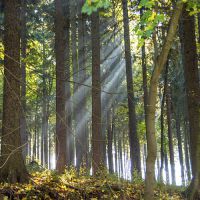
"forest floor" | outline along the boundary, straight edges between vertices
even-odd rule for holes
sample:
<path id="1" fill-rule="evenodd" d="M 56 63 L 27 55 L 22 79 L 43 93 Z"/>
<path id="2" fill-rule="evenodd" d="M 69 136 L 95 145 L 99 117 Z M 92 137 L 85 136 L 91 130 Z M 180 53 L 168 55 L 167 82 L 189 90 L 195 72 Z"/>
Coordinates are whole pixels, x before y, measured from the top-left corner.
<path id="1" fill-rule="evenodd" d="M 90 176 L 85 175 L 84 171 L 83 171 L 77 175 L 77 172 L 73 169 L 70 170 L 61 175 L 56 174 L 56 172 L 47 170 L 43 170 L 35 172 L 35 170 L 30 173 L 30 184 L 0 184 L 0 200 L 13 199 L 31 200 L 35 199 L 40 200 L 52 200 L 50 199 L 59 200 L 79 200 L 83 199 L 88 200 L 96 200 L 100 199 L 109 200 L 115 199 L 122 200 L 142 200 L 144 192 L 144 185 L 142 181 L 138 179 L 133 183 L 129 182 L 131 181 L 120 180 L 115 176 L 106 175 L 102 175 L 98 178 L 94 178 Z M 163 185 L 158 185 L 155 193 L 156 199 L 171 200 L 180 200 L 185 199 L 181 195 L 181 189 L 177 187 L 167 187 Z"/>

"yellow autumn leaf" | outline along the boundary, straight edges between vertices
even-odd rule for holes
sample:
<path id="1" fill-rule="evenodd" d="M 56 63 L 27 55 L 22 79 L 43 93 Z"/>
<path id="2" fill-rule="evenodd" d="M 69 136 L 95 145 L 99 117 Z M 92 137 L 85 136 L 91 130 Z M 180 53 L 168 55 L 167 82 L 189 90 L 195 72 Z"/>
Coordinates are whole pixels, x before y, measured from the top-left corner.
<path id="1" fill-rule="evenodd" d="M 88 5 L 91 6 L 92 2 L 92 0 L 87 0 Z"/>

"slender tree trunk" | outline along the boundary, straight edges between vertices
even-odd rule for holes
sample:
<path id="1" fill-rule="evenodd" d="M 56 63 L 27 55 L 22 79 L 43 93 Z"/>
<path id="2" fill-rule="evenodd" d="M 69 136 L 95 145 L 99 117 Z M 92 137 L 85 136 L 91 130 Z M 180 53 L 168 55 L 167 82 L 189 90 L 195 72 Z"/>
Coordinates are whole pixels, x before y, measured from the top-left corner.
<path id="1" fill-rule="evenodd" d="M 36 136 L 37 140 L 36 144 L 37 154 L 37 159 L 40 160 L 40 137 L 38 124 L 37 124 L 36 125 L 35 129 L 36 128 L 37 135 Z M 38 123 L 39 123 L 38 120 L 38 116 L 37 117 L 37 123 Z M 38 115 L 38 112 L 37 114 Z"/>
<path id="2" fill-rule="evenodd" d="M 118 136 L 117 139 L 117 155 L 118 169 L 117 167 L 118 172 L 118 176 L 120 179 L 120 151 L 119 150 L 120 146 L 119 148 L 120 142 L 119 143 L 120 140 L 119 135 L 119 131 L 117 130 L 116 132 Z"/>
<path id="3" fill-rule="evenodd" d="M 26 57 L 27 38 L 26 17 L 26 4 L 27 4 L 26 0 L 22 0 L 21 3 L 22 7 L 21 8 L 21 59 L 22 57 L 21 66 L 21 105 L 22 109 L 20 123 L 20 131 L 22 143 L 23 146 L 24 144 L 23 150 L 22 148 L 23 157 L 26 163 L 26 157 L 28 153 L 28 137 L 26 125 L 26 67 L 25 60 L 24 60 Z"/>
<path id="4" fill-rule="evenodd" d="M 167 153 L 165 153 L 164 157 L 165 161 L 165 165 L 166 179 L 166 183 L 169 185 L 170 184 L 169 173 L 168 158 Z"/>
<path id="5" fill-rule="evenodd" d="M 144 156 L 143 154 L 144 159 L 143 157 L 144 162 L 143 160 L 144 166 L 144 175 L 146 171 L 146 168 L 145 163 L 146 165 L 147 152 L 146 153 L 147 149 L 147 145 L 145 144 L 144 144 L 143 148 Z"/>
<path id="6" fill-rule="evenodd" d="M 52 140 L 52 136 L 50 128 L 49 129 L 48 134 L 49 132 L 48 136 L 49 140 L 48 151 L 48 169 L 49 169 L 53 168 L 51 166 L 51 159 L 52 155 L 51 157 L 52 153 L 52 147 L 53 143 Z"/>
<path id="7" fill-rule="evenodd" d="M 88 151 L 87 146 L 88 135 L 87 130 L 87 119 L 85 119 L 86 107 L 87 98 L 86 93 L 85 86 L 83 89 L 78 92 L 83 92 L 83 96 L 82 100 L 79 104 L 78 107 L 79 113 L 77 114 L 78 116 L 79 125 L 77 127 L 78 132 L 77 133 L 76 143 L 77 149 L 76 158 L 77 156 L 77 168 L 79 169 L 81 165 L 86 165 L 88 156 L 87 155 Z M 78 59 L 79 69 L 78 78 L 80 83 L 84 83 L 86 79 L 86 43 L 85 39 L 86 35 L 86 15 L 81 13 L 81 9 L 83 5 L 84 1 L 81 1 L 78 6 Z"/>
<path id="8" fill-rule="evenodd" d="M 70 14 L 71 18 L 70 20 L 71 26 L 71 44 L 72 62 L 73 81 L 73 96 L 77 91 L 77 89 L 78 85 L 76 84 L 78 75 L 78 65 L 77 42 L 77 23 L 76 25 L 77 17 L 77 12 L 76 5 L 77 7 L 77 2 L 78 1 L 70 0 L 71 5 L 70 10 L 71 10 Z M 74 96 L 73 98 L 73 105 L 72 109 L 73 109 L 72 113 L 74 124 L 73 131 L 73 135 L 71 139 L 72 144 L 74 145 L 76 136 L 77 136 L 77 125 L 78 127 L 77 120 L 76 109 L 77 105 L 76 104 L 77 100 Z M 75 150 L 73 147 L 71 152 L 75 157 Z M 76 149 L 78 149 L 78 147 L 76 144 Z M 75 163 L 73 158 L 73 161 L 71 162 Z"/>
<path id="9" fill-rule="evenodd" d="M 188 133 L 188 129 L 187 122 L 185 122 L 184 125 L 184 151 L 185 159 L 186 171 L 188 182 L 191 181 L 191 177 L 190 164 L 189 152 L 189 148 L 188 135 L 187 137 Z"/>
<path id="10" fill-rule="evenodd" d="M 115 126 L 115 115 L 114 117 L 115 114 L 113 110 L 112 119 L 112 131 L 114 138 L 113 137 L 114 141 L 114 147 L 115 157 L 114 155 L 115 163 L 115 173 L 117 173 L 117 167 L 118 169 L 117 165 L 118 167 L 117 162 L 117 136 Z"/>
<path id="11" fill-rule="evenodd" d="M 169 154 L 170 160 L 171 172 L 172 184 L 174 185 L 176 184 L 175 175 L 175 167 L 174 154 L 173 137 L 172 132 L 172 128 L 171 121 L 172 123 L 172 118 L 171 105 L 172 107 L 171 100 L 171 89 L 169 85 L 167 85 L 166 92 L 166 99 L 167 115 L 168 132 L 168 140 Z"/>
<path id="12" fill-rule="evenodd" d="M 55 43 L 56 65 L 56 168 L 59 172 L 63 172 L 65 168 L 66 164 L 67 154 L 66 150 L 67 148 L 67 139 L 66 135 L 67 131 L 66 116 L 65 102 L 66 98 L 65 91 L 65 81 L 66 75 L 65 77 L 66 67 L 65 63 L 66 57 L 65 53 L 66 51 L 66 40 L 65 23 L 65 19 L 64 17 L 62 1 L 60 0 L 55 0 L 55 7 L 56 11 L 55 20 Z"/>
<path id="13" fill-rule="evenodd" d="M 161 160 L 160 175 L 160 181 L 163 182 L 163 171 L 164 163 L 165 151 L 165 147 L 164 140 L 165 142 L 164 126 L 164 110 L 165 102 L 166 90 L 167 86 L 168 72 L 168 64 L 167 62 L 166 67 L 164 81 L 164 88 L 162 100 L 161 105 L 161 119 L 160 117 L 161 121 Z"/>
<path id="14" fill-rule="evenodd" d="M 142 59 L 142 70 L 143 80 L 143 84 L 144 100 L 144 109 L 145 119 L 145 123 L 146 125 L 147 117 L 147 110 L 148 96 L 148 92 L 147 77 L 146 59 L 145 42 L 141 49 Z M 143 14 L 143 9 L 141 9 L 140 12 L 140 16 L 144 15 Z M 141 28 L 142 29 L 144 29 L 143 25 Z"/>
<path id="15" fill-rule="evenodd" d="M 147 132 L 147 125 L 146 127 L 147 121 L 147 114 L 148 98 L 148 91 L 147 76 L 146 59 L 145 42 L 144 43 L 141 49 L 142 61 L 142 71 L 143 83 L 144 103 L 144 110 L 145 122 L 146 134 Z M 140 10 L 140 18 L 141 20 L 143 13 L 144 9 L 143 6 Z M 144 144 L 144 157 L 146 161 L 146 151 L 145 153 L 146 144 Z M 144 26 L 142 24 L 141 26 L 141 30 L 144 30 Z M 144 174 L 145 172 L 146 170 L 144 165 L 144 167 Z M 142 0 L 139 0 L 139 4 L 140 2 Z M 145 139 L 147 138 L 144 135 Z M 145 166 L 145 161 L 144 164 Z M 161 175 L 162 177 L 162 174 Z"/>
<path id="16" fill-rule="evenodd" d="M 155 65 L 151 79 L 150 84 L 148 100 L 147 117 L 147 150 L 148 152 L 146 166 L 145 190 L 145 197 L 144 195 L 145 200 L 152 200 L 154 199 L 155 177 L 155 164 L 157 148 L 156 144 L 155 127 L 155 116 L 156 108 L 157 88 L 158 82 L 161 72 L 162 72 L 167 60 L 169 52 L 170 49 L 177 29 L 179 19 L 182 11 L 183 3 L 179 2 L 178 2 L 171 19 L 170 21 L 168 33 L 167 35 L 160 54 L 158 56 L 155 62 Z"/>
<path id="17" fill-rule="evenodd" d="M 5 27 L 4 48 L 4 77 L 3 100 L 3 108 L 2 131 L 2 138 L 0 168 L 0 181 L 2 182 L 6 181 L 12 183 L 21 182 L 25 182 L 28 180 L 27 173 L 24 162 L 22 154 L 22 149 L 20 133 L 20 109 L 21 111 L 20 102 L 20 82 L 21 78 L 20 59 L 20 11 L 21 1 L 17 0 L 15 1 L 11 0 L 7 0 L 5 3 L 5 10 L 4 23 Z"/>
<path id="18" fill-rule="evenodd" d="M 126 132 L 125 134 L 124 132 L 122 142 L 124 143 L 122 143 L 123 157 L 123 170 L 122 172 L 123 178 L 127 179 L 125 178 L 126 164 L 126 159 L 125 161 L 126 153 L 126 135 L 125 137 Z"/>
<path id="19" fill-rule="evenodd" d="M 188 105 L 188 111 L 190 134 L 191 161 L 192 167 L 192 172 L 193 178 L 189 190 L 190 195 L 189 199 L 198 199 L 199 197 L 198 190 L 200 186 L 200 122 L 200 91 L 199 82 L 198 67 L 197 52 L 195 34 L 195 23 L 194 16 L 190 16 L 188 10 L 187 12 L 185 7 L 183 14 L 182 21 L 182 25 L 183 31 L 181 37 L 184 59 L 184 72 L 186 84 L 187 101 Z"/>
<path id="20" fill-rule="evenodd" d="M 35 115 L 35 120 L 34 124 L 35 124 L 34 132 L 34 136 L 33 149 L 33 155 L 32 160 L 36 160 L 36 157 L 39 161 L 39 156 L 37 156 L 37 135 L 39 134 L 38 131 L 38 104 L 36 99 Z"/>
<path id="21" fill-rule="evenodd" d="M 46 73 L 46 65 L 45 44 L 43 40 L 43 66 L 42 89 L 42 141 L 41 145 L 42 153 L 41 151 L 42 157 L 42 165 L 46 167 L 47 165 L 48 167 L 48 122 L 47 105 L 47 92 Z"/>
<path id="22" fill-rule="evenodd" d="M 114 172 L 113 165 L 113 154 L 112 150 L 113 138 L 113 131 L 111 127 L 111 114 L 110 112 L 112 111 L 107 111 L 107 133 L 108 147 L 107 145 L 108 156 L 109 172 L 110 173 L 112 174 Z"/>
<path id="23" fill-rule="evenodd" d="M 127 4 L 127 0 L 122 0 L 123 9 L 123 13 L 124 33 L 125 51 L 126 69 L 127 89 L 128 96 L 129 124 L 129 137 L 130 147 L 131 167 L 131 173 L 132 175 L 135 169 L 140 175 L 141 171 L 141 166 L 140 151 L 140 147 L 139 140 L 137 134 L 137 125 L 136 118 L 135 103 L 133 87 L 132 70 L 131 52 L 130 45 L 130 41 L 129 24 L 128 9 Z"/>
<path id="24" fill-rule="evenodd" d="M 181 172 L 182 184 L 185 185 L 185 181 L 184 168 L 183 153 L 182 141 L 182 137 L 180 127 L 180 116 L 178 115 L 176 115 L 176 128 L 177 136 L 178 144 L 179 160 L 181 168 Z"/>
<path id="25" fill-rule="evenodd" d="M 122 149 L 121 138 L 119 138 L 118 143 L 118 150 L 119 160 L 118 158 L 119 162 L 119 174 L 121 178 L 122 176 Z"/>
<path id="26" fill-rule="evenodd" d="M 73 150 L 74 146 L 72 140 L 73 142 L 72 123 L 72 103 L 70 100 L 71 96 L 70 75 L 71 75 L 70 70 L 70 13 L 70 5 L 69 1 L 64 1 L 63 4 L 64 17 L 65 22 L 64 26 L 65 38 L 65 46 L 66 44 L 65 51 L 65 69 L 66 73 L 65 82 L 65 93 L 66 97 L 65 101 L 66 105 L 65 107 L 66 115 L 66 123 L 67 129 L 66 127 L 67 153 L 66 164 L 68 167 L 72 165 L 73 163 L 73 157 L 74 159 Z"/>
<path id="27" fill-rule="evenodd" d="M 156 164 L 157 166 L 157 180 L 160 180 L 160 163 L 159 154 L 157 154 Z"/>
<path id="28" fill-rule="evenodd" d="M 103 147 L 102 145 L 103 153 L 102 151 L 103 155 L 103 163 L 106 167 L 107 156 L 106 158 L 106 124 L 107 118 L 106 120 L 107 116 L 104 116 L 102 119 L 102 139 Z M 104 110 L 102 107 L 102 113 L 104 113 L 103 110 Z"/>
<path id="29" fill-rule="evenodd" d="M 92 152 L 92 161 L 93 175 L 97 175 L 100 169 L 103 164 L 103 145 L 101 127 L 101 88 L 100 67 L 100 39 L 99 20 L 99 11 L 95 12 L 91 15 L 91 19 L 92 25 L 91 23 L 92 37 Z"/>

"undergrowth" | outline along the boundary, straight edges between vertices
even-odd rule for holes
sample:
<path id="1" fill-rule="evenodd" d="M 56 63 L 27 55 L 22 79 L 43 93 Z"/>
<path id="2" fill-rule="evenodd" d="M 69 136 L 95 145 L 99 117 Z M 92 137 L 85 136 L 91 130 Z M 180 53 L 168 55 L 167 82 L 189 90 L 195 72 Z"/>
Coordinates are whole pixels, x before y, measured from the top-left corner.
<path id="1" fill-rule="evenodd" d="M 86 170 L 82 169 L 78 173 L 73 167 L 65 171 L 65 173 L 61 175 L 57 174 L 55 171 L 45 170 L 35 165 L 32 170 L 30 165 L 29 167 L 30 173 L 30 180 L 29 184 L 7 184 L 9 183 L 0 184 L 0 199 L 6 200 L 7 199 L 14 199 L 31 200 L 35 199 L 40 200 L 48 200 L 52 199 L 59 200 L 79 200 L 83 199 L 88 200 L 96 200 L 101 199 L 110 200 L 114 199 L 125 200 L 138 200 L 143 199 L 144 191 L 144 184 L 141 179 L 135 179 L 136 181 L 132 182 L 121 179 L 114 175 L 110 175 L 105 172 L 97 178 L 90 176 Z M 163 186 L 159 185 L 155 192 L 155 199 L 162 200 L 179 200 L 183 199 L 180 194 L 180 190 L 176 188 L 172 190 L 168 187 Z M 38 171 L 34 171 L 37 169 Z"/>

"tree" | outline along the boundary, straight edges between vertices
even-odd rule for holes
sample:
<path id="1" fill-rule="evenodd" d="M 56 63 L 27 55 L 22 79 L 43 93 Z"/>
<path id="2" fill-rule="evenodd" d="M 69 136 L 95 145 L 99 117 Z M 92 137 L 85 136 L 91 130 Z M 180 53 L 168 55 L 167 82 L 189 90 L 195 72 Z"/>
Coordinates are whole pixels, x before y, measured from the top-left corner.
<path id="1" fill-rule="evenodd" d="M 103 164 L 103 151 L 102 147 L 103 145 L 101 127 L 101 88 L 100 67 L 100 40 L 99 19 L 99 11 L 97 11 L 92 13 L 91 18 L 91 24 L 92 52 L 92 142 L 92 164 L 93 174 L 97 176 Z"/>
<path id="2" fill-rule="evenodd" d="M 129 113 L 128 111 L 129 117 L 129 137 L 130 147 L 131 167 L 131 173 L 135 172 L 133 171 L 135 170 L 139 173 L 141 173 L 140 146 L 137 134 L 137 125 L 136 118 L 135 103 L 133 87 L 132 70 L 131 52 L 130 45 L 130 41 L 129 24 L 128 11 L 127 4 L 127 0 L 122 0 L 123 9 L 123 13 L 124 33 L 125 53 L 126 69 L 127 86 L 128 102 L 128 107 Z"/>
<path id="3" fill-rule="evenodd" d="M 56 168 L 59 172 L 63 172 L 67 163 L 66 164 L 67 155 L 67 151 L 66 153 L 67 147 L 67 136 L 66 138 L 67 131 L 65 103 L 66 103 L 65 82 L 66 74 L 65 76 L 66 68 L 65 64 L 66 56 L 65 54 L 66 50 L 66 42 L 65 21 L 62 0 L 55 0 L 55 7 L 56 11 L 55 16 L 55 43 L 56 65 L 56 155 L 57 157 Z"/>
<path id="4" fill-rule="evenodd" d="M 154 198 L 155 176 L 155 169 L 154 169 L 156 157 L 157 149 L 155 131 L 155 118 L 156 106 L 157 88 L 158 82 L 160 75 L 163 70 L 167 60 L 169 52 L 170 49 L 177 29 L 178 23 L 182 10 L 183 6 L 183 2 L 177 2 L 177 5 L 171 18 L 169 26 L 169 29 L 165 40 L 160 53 L 156 59 L 155 64 L 151 78 L 150 82 L 148 99 L 147 116 L 147 151 L 148 153 L 146 163 L 146 167 L 145 188 L 145 200 L 153 200 Z"/>
<path id="5" fill-rule="evenodd" d="M 21 78 L 20 59 L 20 14 L 21 2 L 18 0 L 15 1 L 9 0 L 5 2 L 5 20 L 4 18 L 5 31 L 4 46 L 5 44 L 4 59 L 4 75 L 3 114 L 2 140 L 1 150 L 1 154 L 0 181 L 7 181 L 12 183 L 21 182 L 26 182 L 28 179 L 28 175 L 25 166 L 22 154 L 22 148 L 25 147 L 21 145 L 20 128 L 20 113 L 21 109 L 20 104 L 20 82 Z"/>
<path id="6" fill-rule="evenodd" d="M 77 92 L 77 88 L 78 86 L 76 82 L 77 82 L 78 64 L 77 57 L 78 59 L 77 52 L 77 23 L 76 25 L 77 19 L 77 1 L 71 0 L 70 1 L 70 10 L 71 10 L 70 14 L 71 34 L 71 44 L 72 62 L 73 82 L 73 90 L 72 92 L 74 96 L 76 92 Z M 72 144 L 74 144 L 74 137 L 76 137 L 77 131 L 76 133 L 77 121 L 76 107 L 77 107 L 76 103 L 76 99 L 75 97 L 73 98 L 72 115 L 72 119 L 74 122 L 74 134 L 71 139 L 72 140 Z M 73 147 L 71 154 L 74 155 L 74 149 Z M 72 162 L 74 163 L 74 159 Z"/>
<path id="7" fill-rule="evenodd" d="M 45 40 L 43 40 L 42 48 L 43 53 L 42 58 L 43 62 L 42 65 L 42 127 L 41 144 L 41 157 L 42 165 L 44 166 L 48 166 L 48 101 L 47 80 L 47 74 L 46 72 L 47 68 L 46 57 Z"/>
<path id="8" fill-rule="evenodd" d="M 111 111 L 107 111 L 107 138 L 108 142 L 107 147 L 108 156 L 109 172 L 112 174 L 114 172 L 113 165 L 113 153 L 112 149 L 113 143 L 113 132 L 111 124 L 112 125 L 111 119 L 112 113 Z"/>
<path id="9" fill-rule="evenodd" d="M 168 82 L 166 90 L 166 99 L 167 115 L 168 132 L 168 139 L 169 153 L 171 169 L 172 177 L 171 175 L 172 179 L 172 184 L 176 185 L 175 184 L 175 169 L 174 152 L 173 140 L 172 129 L 172 123 L 171 125 L 172 119 L 172 105 L 171 100 L 172 102 L 171 95 L 171 88 Z"/>
<path id="10" fill-rule="evenodd" d="M 63 1 L 64 21 L 64 27 L 65 36 L 64 34 L 65 40 L 65 53 L 64 51 L 65 59 L 64 58 L 65 66 L 65 94 L 66 92 L 65 101 L 66 105 L 65 109 L 66 115 L 66 120 L 65 124 L 67 128 L 66 131 L 67 129 L 66 135 L 67 133 L 67 166 L 73 165 L 72 164 L 74 154 L 73 156 L 72 152 L 73 153 L 74 144 L 72 143 L 73 139 L 72 130 L 72 104 L 70 100 L 71 96 L 70 76 L 71 72 L 70 74 L 70 5 L 69 1 Z"/>
<path id="11" fill-rule="evenodd" d="M 189 11 L 186 10 L 186 6 L 184 8 L 182 19 L 182 29 L 181 40 L 184 59 L 183 61 L 184 69 L 184 73 L 186 84 L 187 103 L 188 109 L 188 114 L 190 138 L 191 158 L 192 172 L 192 176 L 193 176 L 191 184 L 189 188 L 189 199 L 197 199 L 199 198 L 198 194 L 198 190 L 200 185 L 200 152 L 199 148 L 200 144 L 200 106 L 199 101 L 200 103 L 200 88 L 199 83 L 198 66 L 197 53 L 195 33 L 195 23 L 194 16 L 190 16 Z"/>
<path id="12" fill-rule="evenodd" d="M 160 121 L 161 125 L 160 123 L 161 131 L 161 152 L 160 156 L 161 158 L 160 175 L 160 181 L 163 182 L 163 172 L 164 160 L 166 152 L 165 144 L 164 143 L 165 139 L 164 128 L 164 108 L 165 104 L 166 92 L 168 76 L 168 63 L 167 61 L 166 66 L 164 77 L 164 86 L 162 99 L 161 104 L 161 112 Z"/>
<path id="13" fill-rule="evenodd" d="M 22 0 L 21 5 L 21 59 L 22 57 L 21 65 L 21 107 L 22 109 L 20 123 L 20 131 L 22 143 L 23 144 L 25 145 L 22 150 L 24 160 L 25 159 L 28 154 L 28 137 L 26 123 L 26 66 L 25 61 L 26 57 L 27 41 L 27 37 L 26 18 L 26 10 L 27 4 L 26 0 Z"/>
<path id="14" fill-rule="evenodd" d="M 87 119 L 85 119 L 86 107 L 87 97 L 86 93 L 85 88 L 82 84 L 79 91 L 78 87 L 78 91 L 83 93 L 83 97 L 79 104 L 77 107 L 79 111 L 77 114 L 77 119 L 79 122 L 79 124 L 77 124 L 76 148 L 77 168 L 80 169 L 80 166 L 87 163 L 88 165 L 87 146 L 88 135 L 87 126 Z M 82 82 L 83 84 L 86 79 L 86 55 L 87 57 L 86 50 L 86 14 L 83 14 L 81 10 L 83 5 L 83 1 L 81 1 L 78 5 L 78 63 L 79 67 L 78 76 L 78 81 L 81 85 Z"/>

